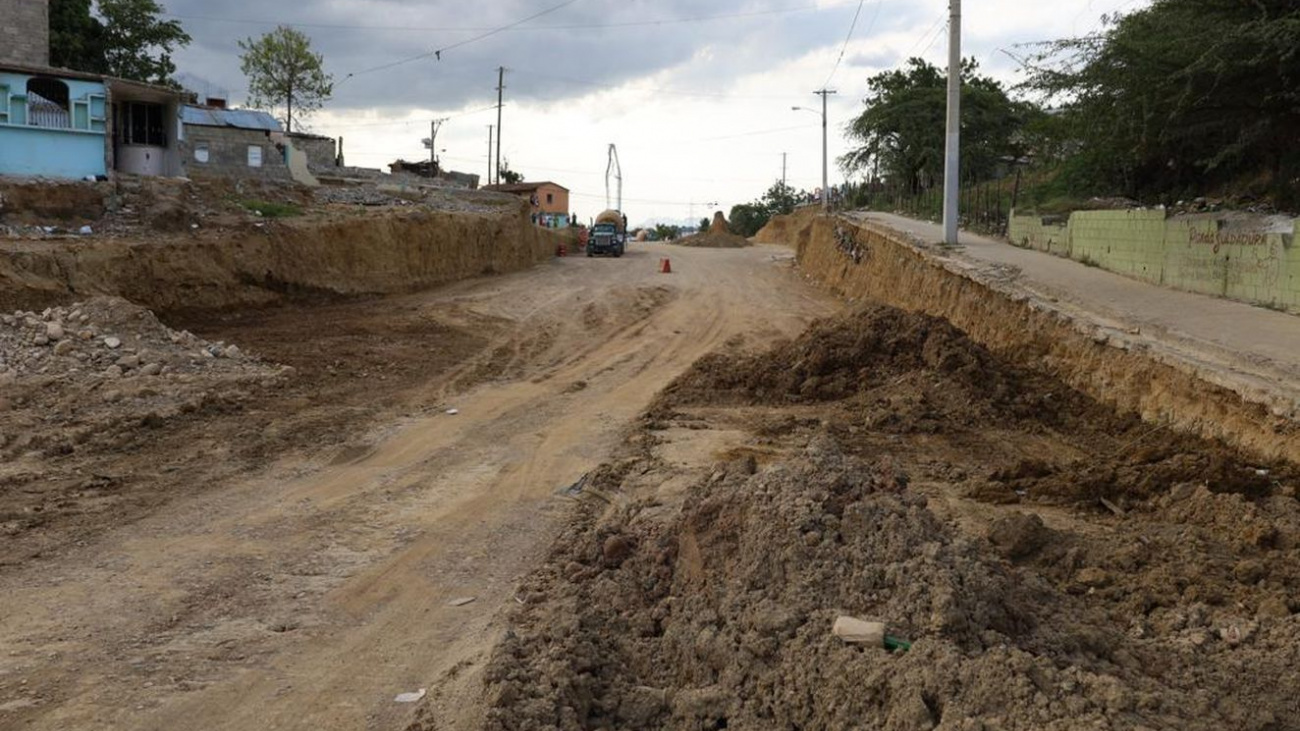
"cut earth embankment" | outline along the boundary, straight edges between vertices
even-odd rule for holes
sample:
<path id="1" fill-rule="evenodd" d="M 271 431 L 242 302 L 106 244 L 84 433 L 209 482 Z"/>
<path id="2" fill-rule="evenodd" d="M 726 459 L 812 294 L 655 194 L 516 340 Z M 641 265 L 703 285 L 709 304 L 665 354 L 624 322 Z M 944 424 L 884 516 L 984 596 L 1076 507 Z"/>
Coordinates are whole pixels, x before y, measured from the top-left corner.
<path id="1" fill-rule="evenodd" d="M 197 230 L 187 234 L 128 237 L 69 237 L 13 240 L 0 247 L 0 309 L 38 309 L 96 295 L 118 296 L 158 311 L 206 309 L 269 304 L 296 296 L 347 296 L 406 293 L 466 278 L 522 270 L 552 256 L 562 235 L 531 226 L 523 206 L 498 213 L 425 211 L 393 209 L 297 220 L 267 220 L 218 231 Z"/>

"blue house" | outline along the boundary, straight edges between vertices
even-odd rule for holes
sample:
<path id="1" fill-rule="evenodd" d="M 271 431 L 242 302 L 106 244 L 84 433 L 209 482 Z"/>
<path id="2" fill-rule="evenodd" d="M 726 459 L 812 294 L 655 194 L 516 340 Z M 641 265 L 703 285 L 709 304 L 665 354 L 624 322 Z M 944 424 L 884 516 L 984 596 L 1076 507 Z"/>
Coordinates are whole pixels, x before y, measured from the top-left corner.
<path id="1" fill-rule="evenodd" d="M 106 177 L 115 172 L 173 177 L 182 173 L 179 149 L 183 130 L 180 120 L 181 93 L 165 87 L 62 69 L 5 64 L 0 65 L 0 175 L 64 178 Z"/>

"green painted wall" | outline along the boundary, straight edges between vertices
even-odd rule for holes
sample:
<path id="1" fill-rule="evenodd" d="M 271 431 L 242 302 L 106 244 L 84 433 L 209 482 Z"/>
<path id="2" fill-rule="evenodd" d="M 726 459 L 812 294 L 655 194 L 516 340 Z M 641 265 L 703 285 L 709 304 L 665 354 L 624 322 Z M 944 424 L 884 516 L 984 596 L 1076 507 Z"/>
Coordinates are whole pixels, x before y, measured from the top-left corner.
<path id="1" fill-rule="evenodd" d="M 1008 235 L 1013 244 L 1059 255 L 1145 281 L 1182 290 L 1203 293 L 1300 312 L 1300 254 L 1295 245 L 1300 223 L 1294 224 L 1289 233 L 1260 233 L 1213 218 L 1168 218 L 1164 211 L 1154 210 L 1076 211 L 1066 222 L 1034 216 L 1012 214 Z"/>

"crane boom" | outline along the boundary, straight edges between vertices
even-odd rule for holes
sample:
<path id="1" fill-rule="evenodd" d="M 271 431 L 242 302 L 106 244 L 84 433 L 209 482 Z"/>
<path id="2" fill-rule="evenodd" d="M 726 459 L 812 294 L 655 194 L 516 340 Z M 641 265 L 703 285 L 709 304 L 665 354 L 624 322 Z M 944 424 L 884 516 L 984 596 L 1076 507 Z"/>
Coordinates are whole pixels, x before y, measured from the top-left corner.
<path id="1" fill-rule="evenodd" d="M 621 168 L 615 144 L 610 143 L 608 150 L 608 160 L 605 183 L 606 191 L 606 208 L 612 208 L 615 210 L 622 211 L 622 175 Z M 610 192 L 610 183 L 611 173 L 615 179 L 617 184 L 617 205 L 611 207 Z"/>

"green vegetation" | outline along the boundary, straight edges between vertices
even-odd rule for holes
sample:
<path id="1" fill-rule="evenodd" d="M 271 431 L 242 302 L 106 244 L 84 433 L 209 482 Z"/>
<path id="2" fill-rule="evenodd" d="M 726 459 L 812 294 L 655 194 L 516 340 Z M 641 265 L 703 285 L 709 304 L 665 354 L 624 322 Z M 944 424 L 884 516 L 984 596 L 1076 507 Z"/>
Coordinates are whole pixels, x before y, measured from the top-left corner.
<path id="1" fill-rule="evenodd" d="M 267 218 L 282 218 L 298 216 L 302 214 L 302 208 L 296 204 L 256 200 L 239 200 L 240 205 L 246 209 Z"/>
<path id="2" fill-rule="evenodd" d="M 293 132 L 295 111 L 300 118 L 320 109 L 332 95 L 333 77 L 323 71 L 323 56 L 312 52 L 309 37 L 287 26 L 280 26 L 255 40 L 251 38 L 237 42 L 243 52 L 240 57 L 241 70 L 249 80 L 249 105 L 265 109 L 283 109 L 286 132 Z"/>
<path id="3" fill-rule="evenodd" d="M 503 158 L 498 172 L 498 178 L 505 184 L 518 184 L 524 182 L 524 175 L 510 169 L 508 159 Z"/>
<path id="4" fill-rule="evenodd" d="M 93 16 L 91 0 L 52 0 L 50 6 L 50 45 L 52 65 L 150 83 L 174 84 L 170 76 L 177 70 L 170 56 L 176 49 L 188 45 L 191 39 L 178 21 L 161 21 L 162 7 L 154 0 L 98 0 L 96 6 L 100 19 Z"/>
<path id="5" fill-rule="evenodd" d="M 1177 198 L 1204 194 L 1214 187 L 1229 188 L 1235 195 L 1271 195 L 1281 205 L 1300 204 L 1300 147 L 1295 146 L 1295 133 L 1300 127 L 1300 6 L 1293 0 L 1156 0 L 1150 7 L 1107 18 L 1106 30 L 1096 35 L 1050 43 L 1025 65 L 1030 74 L 1024 88 L 1059 106 L 1051 131 L 1068 154 L 1048 150 L 1060 163 L 1061 186 L 1073 195 L 1122 195 L 1138 199 L 1171 201 Z"/>
<path id="6" fill-rule="evenodd" d="M 756 234 L 775 215 L 785 215 L 793 212 L 798 202 L 798 196 L 794 189 L 781 181 L 776 181 L 760 199 L 751 202 L 733 206 L 728 217 L 729 225 L 732 233 L 748 238 Z"/>
<path id="7" fill-rule="evenodd" d="M 944 161 L 947 73 L 921 59 L 910 59 L 905 69 L 880 73 L 868 79 L 864 111 L 849 125 L 848 138 L 859 145 L 838 160 L 846 173 L 871 171 L 874 176 L 887 178 L 896 185 L 915 194 L 942 184 Z M 1003 87 L 996 80 L 978 75 L 978 64 L 973 60 L 963 61 L 961 163 L 963 176 L 982 181 L 997 174 L 1007 158 L 1016 159 L 1025 153 L 1026 134 L 1032 119 L 1042 114 L 1031 104 L 1011 100 Z"/>
<path id="8" fill-rule="evenodd" d="M 999 83 L 980 75 L 973 60 L 963 64 L 962 217 L 967 225 L 1004 215 L 1013 198 L 1018 209 L 1057 213 L 1136 202 L 1167 205 L 1200 197 L 1226 199 L 1228 204 L 1265 201 L 1283 208 L 1300 208 L 1300 147 L 1294 143 L 1300 124 L 1300 3 L 1290 0 L 1153 0 L 1149 7 L 1106 17 L 1101 33 L 1034 45 L 1038 51 L 1023 61 L 1026 81 L 1015 89 L 1023 98 L 1014 98 Z M 839 161 L 846 174 L 862 176 L 849 197 L 852 204 L 937 217 L 941 209 L 947 74 L 917 58 L 903 68 L 870 77 L 862 113 L 849 125 L 848 137 L 856 146 Z"/>

